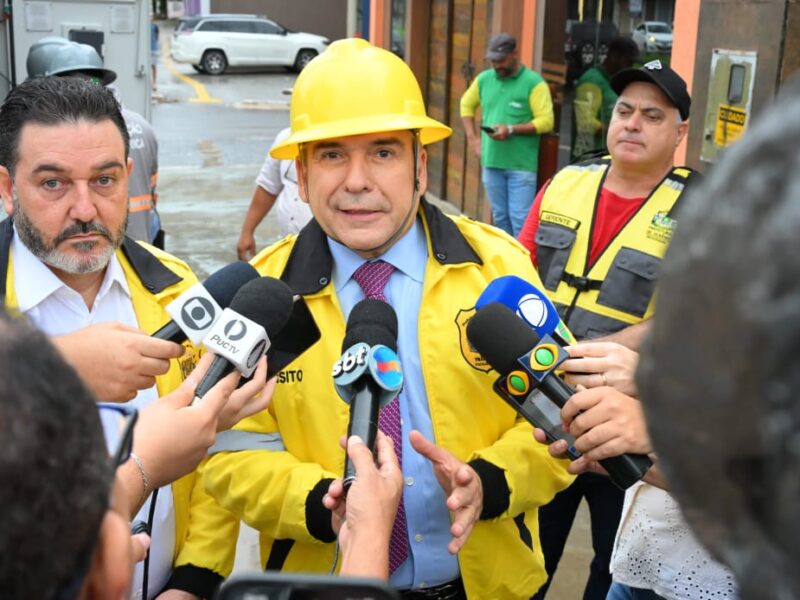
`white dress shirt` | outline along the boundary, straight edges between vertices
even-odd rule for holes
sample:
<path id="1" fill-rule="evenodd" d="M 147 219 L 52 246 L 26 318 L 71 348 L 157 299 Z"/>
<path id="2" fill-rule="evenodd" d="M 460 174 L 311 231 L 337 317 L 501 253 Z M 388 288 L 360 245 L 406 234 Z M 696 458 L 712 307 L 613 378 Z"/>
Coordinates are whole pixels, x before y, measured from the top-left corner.
<path id="1" fill-rule="evenodd" d="M 20 312 L 35 326 L 49 336 L 64 335 L 91 325 L 112 321 L 138 327 L 125 274 L 116 256 L 112 256 L 92 308 L 88 308 L 81 295 L 65 284 L 21 242 L 15 230 L 11 248 L 14 272 L 14 288 Z M 165 585 L 171 573 L 175 534 L 175 520 L 171 487 L 166 485 L 159 491 L 153 523 L 148 588 L 148 598 L 153 598 Z M 156 386 L 138 392 L 136 398 L 125 404 L 140 409 L 158 398 Z M 136 568 L 132 598 L 141 599 L 143 563 L 138 563 Z M 147 522 L 152 495 L 133 519 Z M 104 423 L 107 433 L 111 427 Z"/>

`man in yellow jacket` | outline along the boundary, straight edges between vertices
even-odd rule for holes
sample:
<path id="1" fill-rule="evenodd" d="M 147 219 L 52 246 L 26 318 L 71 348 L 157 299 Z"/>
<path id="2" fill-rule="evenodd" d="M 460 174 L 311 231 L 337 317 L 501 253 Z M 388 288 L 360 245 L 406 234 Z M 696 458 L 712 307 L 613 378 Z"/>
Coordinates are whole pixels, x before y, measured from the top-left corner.
<path id="1" fill-rule="evenodd" d="M 174 257 L 125 237 L 128 207 L 127 180 L 132 164 L 128 156 L 128 134 L 116 100 L 108 90 L 77 79 L 46 78 L 28 81 L 11 91 L 0 111 L 0 194 L 10 218 L 0 223 L 0 299 L 52 338 L 101 400 L 123 401 L 136 396 L 132 403 L 139 408 L 174 390 L 195 365 L 195 349 L 148 337 L 144 332 L 155 331 L 169 319 L 164 306 L 197 281 L 187 266 Z M 209 598 L 216 584 L 231 571 L 238 522 L 205 494 L 197 475 L 192 473 L 161 489 L 154 511 L 148 593 L 149 599 L 166 587 Z M 146 473 L 157 465 L 133 459 L 121 467 L 141 474 L 143 498 L 151 491 Z M 147 520 L 148 500 L 140 513 Z"/>
<path id="2" fill-rule="evenodd" d="M 505 233 L 463 217 L 449 218 L 423 198 L 427 182 L 425 145 L 447 138 L 451 129 L 426 116 L 421 91 L 409 67 L 397 57 L 360 39 L 338 41 L 305 68 L 295 85 L 291 109 L 292 134 L 271 152 L 278 159 L 296 159 L 301 194 L 315 217 L 302 231 L 262 251 L 252 262 L 263 275 L 278 276 L 305 299 L 322 333 L 321 339 L 281 374 L 269 409 L 239 424 L 241 440 L 238 450 L 212 455 L 204 471 L 207 488 L 223 505 L 259 531 L 265 569 L 328 572 L 335 564 L 332 513 L 321 502 L 332 480 L 341 476 L 346 458 L 338 439 L 348 431 L 349 407 L 335 393 L 330 369 L 341 353 L 346 320 L 354 304 L 376 291 L 367 279 L 382 272 L 387 282 L 380 293 L 398 314 L 398 351 L 406 384 L 396 401 L 395 448 L 401 456 L 404 488 L 390 546 L 390 583 L 410 598 L 529 598 L 545 580 L 537 527 L 537 509 L 572 480 L 563 467 L 530 441 L 530 426 L 491 392 L 494 376 L 466 340 L 465 327 L 479 295 L 492 279 L 512 272 L 539 284 L 527 253 Z"/>

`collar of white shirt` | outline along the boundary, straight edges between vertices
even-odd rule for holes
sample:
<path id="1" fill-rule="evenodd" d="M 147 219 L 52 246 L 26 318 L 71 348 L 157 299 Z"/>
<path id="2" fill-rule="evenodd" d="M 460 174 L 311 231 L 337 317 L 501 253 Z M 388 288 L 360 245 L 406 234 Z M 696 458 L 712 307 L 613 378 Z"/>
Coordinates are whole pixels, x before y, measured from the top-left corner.
<path id="1" fill-rule="evenodd" d="M 14 261 L 15 283 L 15 290 L 19 309 L 23 314 L 28 312 L 59 291 L 67 287 L 47 266 L 28 249 L 20 239 L 15 229 L 11 250 Z M 114 284 L 118 284 L 126 296 L 130 297 L 130 290 L 122 267 L 115 253 L 110 260 L 96 300 L 102 300 L 109 292 Z"/>

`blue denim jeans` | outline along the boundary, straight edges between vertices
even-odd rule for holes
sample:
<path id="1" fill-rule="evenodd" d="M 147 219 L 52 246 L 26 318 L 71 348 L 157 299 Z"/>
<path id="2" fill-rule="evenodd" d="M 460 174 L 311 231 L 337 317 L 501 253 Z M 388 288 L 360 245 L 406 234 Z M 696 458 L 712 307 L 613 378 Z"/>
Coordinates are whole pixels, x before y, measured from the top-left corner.
<path id="1" fill-rule="evenodd" d="M 515 237 L 520 233 L 536 194 L 537 176 L 536 172 L 508 170 L 487 167 L 483 167 L 482 174 L 482 180 L 491 204 L 493 224 Z"/>
<path id="2" fill-rule="evenodd" d="M 662 600 L 664 599 L 651 590 L 647 589 L 633 588 L 629 586 L 615 582 L 613 582 L 608 592 L 606 600 Z"/>

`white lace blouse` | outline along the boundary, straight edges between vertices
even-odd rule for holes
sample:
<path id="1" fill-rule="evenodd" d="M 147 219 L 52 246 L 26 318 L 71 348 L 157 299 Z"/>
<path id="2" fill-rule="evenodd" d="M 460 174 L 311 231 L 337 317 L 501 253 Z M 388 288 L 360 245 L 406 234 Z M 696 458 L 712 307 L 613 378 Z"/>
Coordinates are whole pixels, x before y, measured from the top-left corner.
<path id="1" fill-rule="evenodd" d="M 611 569 L 614 581 L 631 587 L 649 589 L 669 600 L 686 600 L 733 599 L 737 598 L 735 579 L 731 572 L 713 559 L 697 540 L 684 520 L 676 501 L 665 491 L 640 481 L 627 490 L 619 528 L 616 537 L 611 562 Z"/>

